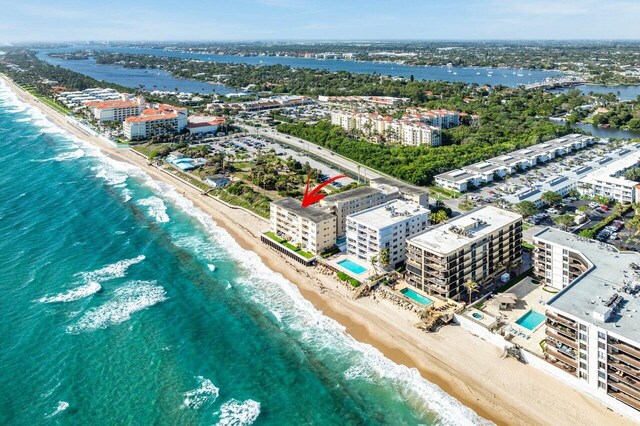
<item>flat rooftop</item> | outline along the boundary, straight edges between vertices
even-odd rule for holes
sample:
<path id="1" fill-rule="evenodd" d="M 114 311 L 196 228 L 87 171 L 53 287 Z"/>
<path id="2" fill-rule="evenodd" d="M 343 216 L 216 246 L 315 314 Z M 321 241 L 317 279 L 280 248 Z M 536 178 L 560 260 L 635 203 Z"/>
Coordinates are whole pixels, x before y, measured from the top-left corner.
<path id="1" fill-rule="evenodd" d="M 346 202 L 367 197 L 367 196 L 380 194 L 384 192 L 379 189 L 366 186 L 363 186 L 345 191 L 335 194 L 327 196 L 323 199 L 322 203 L 342 202 Z"/>
<path id="2" fill-rule="evenodd" d="M 272 203 L 292 213 L 316 223 L 335 218 L 335 216 L 327 212 L 316 206 L 302 207 L 301 201 L 290 197 L 285 197 Z"/>
<path id="3" fill-rule="evenodd" d="M 391 178 L 383 177 L 372 179 L 370 180 L 378 184 L 382 184 L 398 188 L 399 191 L 404 194 L 417 195 L 428 194 L 428 190 L 425 189 L 418 186 L 412 185 L 402 181 Z"/>
<path id="4" fill-rule="evenodd" d="M 551 228 L 547 228 L 534 235 L 535 238 L 570 247 L 579 252 L 591 262 L 593 266 L 552 298 L 547 304 L 552 307 L 574 316 L 585 322 L 595 324 L 601 328 L 640 343 L 640 296 L 634 296 L 625 292 L 624 288 L 625 284 L 640 283 L 640 275 L 634 271 L 632 264 L 640 265 L 640 254 L 633 252 L 620 252 L 611 245 L 580 237 L 570 233 Z M 623 299 L 620 311 L 613 313 L 606 322 L 596 320 L 593 315 L 594 311 L 601 312 L 606 309 L 604 302 L 610 299 L 614 295 L 620 295 Z"/>
<path id="5" fill-rule="evenodd" d="M 399 200 L 392 200 L 382 205 L 376 206 L 358 213 L 353 214 L 348 217 L 372 229 L 379 229 L 394 225 L 415 216 L 422 214 L 429 214 L 430 210 L 412 203 Z"/>
<path id="6" fill-rule="evenodd" d="M 463 169 L 456 169 L 445 173 L 439 174 L 434 177 L 450 181 L 457 182 L 462 182 L 466 181 L 470 179 L 479 177 L 477 173 L 473 173 Z"/>
<path id="7" fill-rule="evenodd" d="M 442 224 L 421 233 L 409 239 L 412 243 L 430 251 L 442 254 L 449 254 L 477 240 L 481 239 L 497 230 L 514 222 L 523 219 L 521 215 L 491 206 L 485 206 L 454 218 Z M 455 230 L 465 230 L 464 234 Z"/>
<path id="8" fill-rule="evenodd" d="M 499 165 L 488 162 L 479 162 L 463 167 L 463 171 L 464 170 L 477 173 L 487 173 L 496 171 L 505 168 L 501 165 Z"/>

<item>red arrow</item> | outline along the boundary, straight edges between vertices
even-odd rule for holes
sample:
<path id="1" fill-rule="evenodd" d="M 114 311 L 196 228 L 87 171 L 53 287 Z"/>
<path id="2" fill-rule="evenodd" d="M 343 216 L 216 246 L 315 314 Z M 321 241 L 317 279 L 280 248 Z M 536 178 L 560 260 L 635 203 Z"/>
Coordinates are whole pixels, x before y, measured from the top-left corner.
<path id="1" fill-rule="evenodd" d="M 339 179 L 349 177 L 345 175 L 338 175 L 327 180 L 314 188 L 309 192 L 310 178 L 308 175 L 305 191 L 302 202 L 302 207 L 307 207 L 319 201 L 325 197 L 325 194 L 318 192 L 327 185 Z"/>

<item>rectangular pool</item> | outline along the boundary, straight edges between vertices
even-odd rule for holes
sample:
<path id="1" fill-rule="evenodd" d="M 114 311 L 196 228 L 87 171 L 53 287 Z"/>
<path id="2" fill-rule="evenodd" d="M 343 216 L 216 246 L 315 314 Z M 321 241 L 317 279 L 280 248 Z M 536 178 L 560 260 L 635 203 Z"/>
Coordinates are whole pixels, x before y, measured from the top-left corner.
<path id="1" fill-rule="evenodd" d="M 527 329 L 532 331 L 536 329 L 541 323 L 545 321 L 545 316 L 533 310 L 530 310 L 517 320 L 515 323 Z"/>
<path id="2" fill-rule="evenodd" d="M 420 294 L 409 288 L 405 288 L 399 291 L 406 296 L 414 300 L 423 305 L 427 306 L 433 303 L 433 301 L 427 297 L 424 296 Z"/>
<path id="3" fill-rule="evenodd" d="M 338 262 L 337 263 L 338 265 L 348 270 L 354 274 L 358 275 L 363 273 L 367 271 L 367 268 L 364 267 L 348 259 L 345 259 Z"/>

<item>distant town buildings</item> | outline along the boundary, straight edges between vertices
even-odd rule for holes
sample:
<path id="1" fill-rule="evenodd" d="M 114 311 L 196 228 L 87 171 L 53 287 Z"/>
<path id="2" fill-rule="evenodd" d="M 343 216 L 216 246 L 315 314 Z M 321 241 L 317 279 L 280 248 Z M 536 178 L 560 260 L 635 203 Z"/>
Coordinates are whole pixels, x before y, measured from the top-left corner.
<path id="1" fill-rule="evenodd" d="M 561 290 L 547 304 L 546 338 L 544 349 L 546 360 L 571 375 L 583 380 L 596 392 L 600 392 L 633 409 L 640 410 L 640 322 L 637 316 L 640 309 L 640 254 L 633 252 L 620 252 L 612 246 L 583 238 L 557 229 L 548 228 L 534 235 L 534 274 L 543 284 Z"/>
<path id="2" fill-rule="evenodd" d="M 407 240 L 407 280 L 409 284 L 423 291 L 436 294 L 441 297 L 459 300 L 467 293 L 463 284 L 468 280 L 473 280 L 482 287 L 491 284 L 495 277 L 521 262 L 522 227 L 522 215 L 499 209 L 491 206 L 486 206 L 467 213 L 412 237 Z"/>
<path id="3" fill-rule="evenodd" d="M 393 107 L 405 104 L 409 102 L 411 98 L 404 98 L 385 96 L 319 96 L 318 99 L 319 102 L 334 104 L 353 104 L 357 105 L 366 104 L 370 104 L 374 106 L 384 106 Z"/>
<path id="4" fill-rule="evenodd" d="M 232 103 L 213 103 L 207 104 L 207 110 L 214 111 L 226 109 L 249 112 L 253 112 L 286 108 L 297 107 L 312 104 L 313 100 L 309 97 L 292 95 L 285 95 L 281 96 L 277 96 L 251 101 Z"/>
<path id="5" fill-rule="evenodd" d="M 429 210 L 418 205 L 399 200 L 393 200 L 381 205 L 347 216 L 347 253 L 352 257 L 363 260 L 369 263 L 374 256 L 378 259 L 377 264 L 385 267 L 382 252 L 386 251 L 386 259 L 390 268 L 394 268 L 399 264 L 404 262 L 406 258 L 405 253 L 406 239 L 412 235 L 422 231 L 429 225 Z"/>

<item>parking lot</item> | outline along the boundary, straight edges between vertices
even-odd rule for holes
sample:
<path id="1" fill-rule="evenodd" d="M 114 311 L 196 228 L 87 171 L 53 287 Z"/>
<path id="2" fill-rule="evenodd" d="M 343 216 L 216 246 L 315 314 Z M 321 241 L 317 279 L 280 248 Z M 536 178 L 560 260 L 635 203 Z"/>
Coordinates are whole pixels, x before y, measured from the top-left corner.
<path id="1" fill-rule="evenodd" d="M 343 174 L 327 165 L 284 145 L 274 142 L 262 137 L 246 136 L 237 136 L 218 139 L 206 143 L 211 149 L 217 152 L 223 152 L 228 156 L 238 156 L 246 153 L 246 160 L 253 160 L 257 156 L 258 152 L 269 152 L 273 150 L 275 154 L 283 159 L 291 157 L 303 164 L 308 162 L 311 167 L 319 170 L 321 175 L 326 179 Z M 355 181 L 349 177 L 345 177 L 331 185 L 337 188 Z"/>

